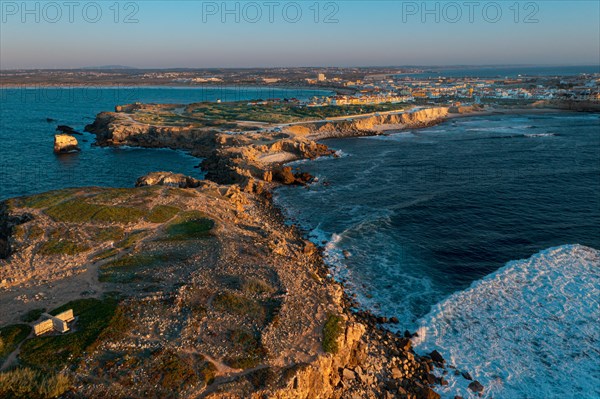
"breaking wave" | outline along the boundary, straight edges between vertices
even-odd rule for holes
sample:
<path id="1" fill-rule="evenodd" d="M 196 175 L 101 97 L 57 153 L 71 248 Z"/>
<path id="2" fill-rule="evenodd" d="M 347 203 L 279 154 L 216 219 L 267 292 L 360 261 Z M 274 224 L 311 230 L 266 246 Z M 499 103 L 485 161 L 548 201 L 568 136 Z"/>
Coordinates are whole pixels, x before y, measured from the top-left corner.
<path id="1" fill-rule="evenodd" d="M 600 251 L 579 245 L 565 245 L 544 250 L 528 259 L 510 262 L 496 272 L 474 283 L 466 290 L 456 293 L 437 305 L 421 320 L 415 344 L 417 351 L 426 352 L 436 349 L 445 356 L 448 363 L 468 372 L 485 386 L 484 398 L 600 398 L 600 330 L 597 325 L 600 318 Z M 442 396 L 452 398 L 457 395 L 467 398 L 478 397 L 466 388 L 470 381 L 448 372 L 449 385 L 439 388 Z"/>

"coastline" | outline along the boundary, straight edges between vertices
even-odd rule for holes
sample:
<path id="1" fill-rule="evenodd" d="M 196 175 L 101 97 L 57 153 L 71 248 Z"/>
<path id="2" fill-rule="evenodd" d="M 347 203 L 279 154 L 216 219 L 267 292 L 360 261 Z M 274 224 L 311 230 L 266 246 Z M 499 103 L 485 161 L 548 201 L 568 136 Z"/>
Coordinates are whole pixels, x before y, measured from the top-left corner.
<path id="1" fill-rule="evenodd" d="M 272 397 L 324 397 L 335 392 L 341 394 L 382 395 L 392 389 L 396 392 L 414 393 L 418 397 L 436 398 L 431 388 L 444 382 L 443 378 L 432 376 L 433 366 L 444 362 L 429 356 L 418 356 L 412 351 L 409 337 L 391 333 L 381 326 L 389 321 L 365 311 L 351 312 L 356 304 L 341 284 L 332 280 L 322 254 L 323 249 L 313 250 L 297 226 L 291 226 L 283 242 L 271 231 L 284 231 L 285 220 L 282 210 L 272 200 L 272 189 L 283 184 L 307 184 L 310 179 L 286 166 L 291 161 L 335 155 L 332 149 L 313 140 L 325 140 L 329 137 L 315 138 L 328 133 L 337 126 L 330 121 L 316 127 L 316 131 L 302 132 L 291 131 L 288 136 L 263 145 L 263 136 L 257 135 L 247 141 L 213 132 L 201 140 L 206 149 L 194 149 L 198 143 L 179 142 L 179 147 L 163 138 L 178 132 L 184 139 L 199 138 L 184 130 L 166 129 L 162 132 L 135 125 L 120 126 L 119 120 L 107 119 L 89 130 L 96 134 L 101 145 L 129 145 L 191 149 L 198 156 L 202 153 L 210 159 L 203 164 L 212 180 L 218 183 L 206 182 L 199 188 L 186 188 L 196 191 L 207 201 L 206 190 L 225 192 L 232 202 L 226 206 L 236 208 L 233 218 L 236 224 L 247 224 L 244 208 L 249 206 L 258 210 L 253 215 L 262 231 L 267 226 L 274 225 L 265 235 L 275 243 L 271 249 L 274 254 L 288 254 L 296 252 L 302 257 L 309 253 L 314 257 L 311 263 L 320 277 L 315 282 L 331 291 L 330 304 L 337 304 L 340 314 L 346 319 L 346 329 L 338 341 L 341 350 L 339 355 L 319 354 L 308 362 L 309 366 L 295 371 L 293 383 L 276 391 L 270 390 Z M 407 123 L 405 129 L 424 128 L 457 118 L 532 113 L 556 113 L 562 111 L 553 109 L 509 109 L 457 114 L 426 112 Z M 368 131 L 368 125 L 377 120 L 370 120 L 368 124 L 348 125 L 348 121 L 340 121 L 347 129 L 344 137 L 383 134 L 378 131 Z M 237 391 L 239 381 L 220 380 L 222 391 L 212 390 L 203 393 L 215 398 L 229 390 Z M 288 154 L 292 159 L 279 160 L 272 155 Z M 378 371 L 373 374 L 365 373 L 370 367 Z M 297 296 L 305 293 L 296 289 L 292 294 Z M 311 382 L 316 379 L 320 382 L 316 386 Z M 246 373 L 239 373 L 237 378 L 242 378 Z M 308 265 L 298 262 L 303 269 Z M 375 389 L 369 388 L 377 381 Z M 144 143 L 144 135 L 150 140 Z M 129 142 L 133 136 L 137 142 Z M 214 147 L 208 142 L 214 139 Z M 319 320 L 323 322 L 324 313 Z M 383 132 L 398 131 L 391 129 Z M 298 247 L 295 242 L 303 243 Z"/>

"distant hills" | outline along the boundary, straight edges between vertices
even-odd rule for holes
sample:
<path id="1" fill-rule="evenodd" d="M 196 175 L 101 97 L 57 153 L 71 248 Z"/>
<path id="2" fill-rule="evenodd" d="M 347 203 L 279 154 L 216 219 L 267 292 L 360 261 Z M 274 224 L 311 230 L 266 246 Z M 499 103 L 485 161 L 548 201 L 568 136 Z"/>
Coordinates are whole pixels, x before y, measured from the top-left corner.
<path id="1" fill-rule="evenodd" d="M 79 69 L 88 70 L 133 70 L 138 68 L 128 66 L 118 65 L 104 65 L 102 66 L 96 66 L 82 67 Z"/>

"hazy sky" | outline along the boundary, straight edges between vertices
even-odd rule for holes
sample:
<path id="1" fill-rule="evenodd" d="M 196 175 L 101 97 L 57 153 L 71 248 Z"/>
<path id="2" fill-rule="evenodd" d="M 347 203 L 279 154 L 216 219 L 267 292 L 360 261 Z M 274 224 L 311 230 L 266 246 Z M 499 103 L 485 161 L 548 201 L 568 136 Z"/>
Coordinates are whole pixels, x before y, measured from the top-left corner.
<path id="1" fill-rule="evenodd" d="M 587 65 L 600 63 L 600 1 L 458 1 L 452 2 L 416 1 L 254 1 L 133 1 L 9 1 L 1 0 L 0 67 L 4 69 L 21 68 L 56 68 L 107 65 L 124 65 L 138 67 L 236 67 L 269 66 L 354 66 L 484 64 L 536 64 Z"/>

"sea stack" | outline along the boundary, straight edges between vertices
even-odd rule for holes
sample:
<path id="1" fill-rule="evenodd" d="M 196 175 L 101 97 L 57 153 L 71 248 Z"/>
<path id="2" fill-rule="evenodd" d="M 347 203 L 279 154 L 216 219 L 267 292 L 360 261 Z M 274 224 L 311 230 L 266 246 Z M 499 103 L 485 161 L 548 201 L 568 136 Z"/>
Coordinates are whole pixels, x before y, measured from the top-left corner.
<path id="1" fill-rule="evenodd" d="M 73 152 L 80 151 L 76 138 L 66 134 L 56 134 L 54 141 L 54 152 L 57 154 L 68 153 Z"/>

